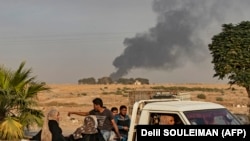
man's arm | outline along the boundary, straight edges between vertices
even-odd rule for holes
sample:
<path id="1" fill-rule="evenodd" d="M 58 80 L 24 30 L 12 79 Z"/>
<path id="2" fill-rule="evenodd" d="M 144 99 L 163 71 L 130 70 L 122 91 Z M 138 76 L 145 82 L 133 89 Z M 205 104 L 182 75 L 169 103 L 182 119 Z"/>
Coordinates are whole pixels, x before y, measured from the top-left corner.
<path id="1" fill-rule="evenodd" d="M 127 131 L 129 130 L 131 120 L 129 116 L 127 114 L 126 117 L 128 121 L 128 126 L 124 126 L 123 129 Z"/>
<path id="2" fill-rule="evenodd" d="M 119 132 L 118 127 L 114 119 L 111 120 L 111 121 L 115 132 L 117 136 L 117 137 L 121 138 L 122 137 Z"/>
<path id="3" fill-rule="evenodd" d="M 72 114 L 83 116 L 85 116 L 89 115 L 89 112 L 68 112 L 68 116 L 70 116 Z"/>

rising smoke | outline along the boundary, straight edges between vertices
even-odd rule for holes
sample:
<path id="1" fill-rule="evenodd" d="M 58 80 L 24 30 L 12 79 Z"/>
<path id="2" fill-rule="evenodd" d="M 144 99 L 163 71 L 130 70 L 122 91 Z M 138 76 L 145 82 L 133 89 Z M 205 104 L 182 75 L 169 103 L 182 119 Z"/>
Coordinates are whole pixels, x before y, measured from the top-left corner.
<path id="1" fill-rule="evenodd" d="M 248 8 L 250 5 L 250 0 L 237 0 L 239 1 L 231 0 L 155 0 L 153 3 L 153 11 L 157 13 L 158 19 L 156 26 L 151 28 L 145 33 L 138 34 L 132 38 L 125 38 L 124 43 L 126 47 L 124 51 L 120 56 L 116 57 L 113 63 L 117 71 L 110 74 L 110 76 L 114 81 L 128 74 L 130 70 L 137 68 L 154 69 L 164 69 L 167 71 L 171 71 L 184 65 L 188 62 L 199 63 L 211 56 L 208 49 L 208 41 L 210 41 L 213 35 L 217 33 L 223 23 L 237 23 L 244 20 L 248 20 L 247 17 L 249 12 Z"/>

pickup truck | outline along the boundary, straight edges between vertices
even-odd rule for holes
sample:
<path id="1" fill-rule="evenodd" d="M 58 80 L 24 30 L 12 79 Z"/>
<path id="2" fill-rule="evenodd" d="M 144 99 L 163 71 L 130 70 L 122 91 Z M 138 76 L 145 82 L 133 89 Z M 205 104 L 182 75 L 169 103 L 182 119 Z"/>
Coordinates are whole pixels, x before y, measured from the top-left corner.
<path id="1" fill-rule="evenodd" d="M 193 101 L 189 100 L 187 101 L 183 101 L 179 99 L 151 99 L 147 100 L 141 100 L 134 103 L 132 111 L 130 128 L 128 135 L 128 141 L 136 141 L 136 125 L 152 125 L 159 124 L 161 116 L 167 115 L 174 116 L 175 124 L 186 125 L 213 125 L 211 124 L 218 125 L 242 125 L 238 118 L 237 118 L 228 110 L 222 105 L 210 102 L 198 101 Z"/>

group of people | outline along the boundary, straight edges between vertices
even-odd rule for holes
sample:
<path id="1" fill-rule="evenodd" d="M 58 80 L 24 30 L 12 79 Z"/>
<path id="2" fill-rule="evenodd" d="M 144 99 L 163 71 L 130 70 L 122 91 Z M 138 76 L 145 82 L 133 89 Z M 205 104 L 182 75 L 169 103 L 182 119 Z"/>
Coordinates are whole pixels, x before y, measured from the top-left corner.
<path id="1" fill-rule="evenodd" d="M 113 106 L 110 110 L 104 106 L 101 98 L 96 98 L 92 100 L 93 104 L 93 109 L 88 112 L 73 112 L 75 111 L 68 112 L 68 116 L 74 114 L 82 116 L 85 116 L 83 123 L 83 125 L 76 129 L 73 133 L 66 137 L 62 134 L 62 130 L 59 125 L 59 116 L 60 114 L 58 110 L 54 109 L 49 111 L 43 127 L 41 131 L 37 135 L 33 136 L 30 140 L 46 141 L 127 141 L 128 134 L 130 123 L 130 118 L 127 114 L 127 108 L 125 105 L 121 105 L 118 113 L 118 108 Z"/>
<path id="2" fill-rule="evenodd" d="M 130 118 L 127 114 L 127 107 L 125 105 L 121 105 L 119 108 L 119 112 L 118 113 L 118 109 L 117 107 L 113 107 L 112 106 L 111 111 L 114 117 L 115 123 L 117 124 L 119 132 L 122 138 L 121 137 L 121 141 L 127 141 L 129 128 L 130 126 L 130 122 L 131 122 Z M 118 140 L 115 138 L 117 138 L 115 134 L 115 131 L 112 131 L 111 134 L 111 138 L 110 138 L 111 140 L 109 141 L 113 141 Z"/>

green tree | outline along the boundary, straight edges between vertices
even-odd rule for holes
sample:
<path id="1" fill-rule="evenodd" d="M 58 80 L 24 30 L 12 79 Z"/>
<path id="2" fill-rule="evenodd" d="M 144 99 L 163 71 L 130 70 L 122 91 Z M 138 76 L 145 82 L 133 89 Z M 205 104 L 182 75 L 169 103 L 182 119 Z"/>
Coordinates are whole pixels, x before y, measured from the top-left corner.
<path id="1" fill-rule="evenodd" d="M 117 81 L 118 84 L 121 84 L 130 85 L 135 83 L 135 79 L 133 78 L 119 78 Z"/>
<path id="2" fill-rule="evenodd" d="M 45 87 L 45 83 L 41 83 L 35 82 L 35 77 L 30 77 L 31 69 L 24 69 L 25 62 L 22 62 L 17 70 L 13 71 L 2 66 L 0 68 L 0 139 L 8 140 L 21 139 L 24 135 L 24 129 L 34 125 L 42 126 L 43 122 L 43 118 L 44 116 L 42 111 L 37 108 L 37 104 L 36 97 L 38 93 L 49 89 L 51 88 Z"/>
<path id="3" fill-rule="evenodd" d="M 214 77 L 218 77 L 220 79 L 228 78 L 230 86 L 235 85 L 237 85 L 245 88 L 247 92 L 249 100 L 248 105 L 248 109 L 250 105 L 250 22 L 248 21 L 243 21 L 238 24 L 223 24 L 222 27 L 222 32 L 212 37 L 212 43 L 208 45 L 209 49 L 211 52 L 213 58 L 212 61 L 213 65 L 214 63 L 214 68 L 215 72 Z"/>
<path id="4" fill-rule="evenodd" d="M 99 78 L 97 81 L 98 84 L 112 84 L 113 82 L 111 78 L 112 77 L 101 77 L 103 78 Z"/>
<path id="5" fill-rule="evenodd" d="M 138 81 L 142 83 L 140 84 L 149 84 L 149 80 L 145 78 L 136 78 L 135 81 L 137 80 Z"/>
<path id="6" fill-rule="evenodd" d="M 78 80 L 78 84 L 96 84 L 96 81 L 94 77 L 89 77 L 91 78 L 85 78 Z"/>

